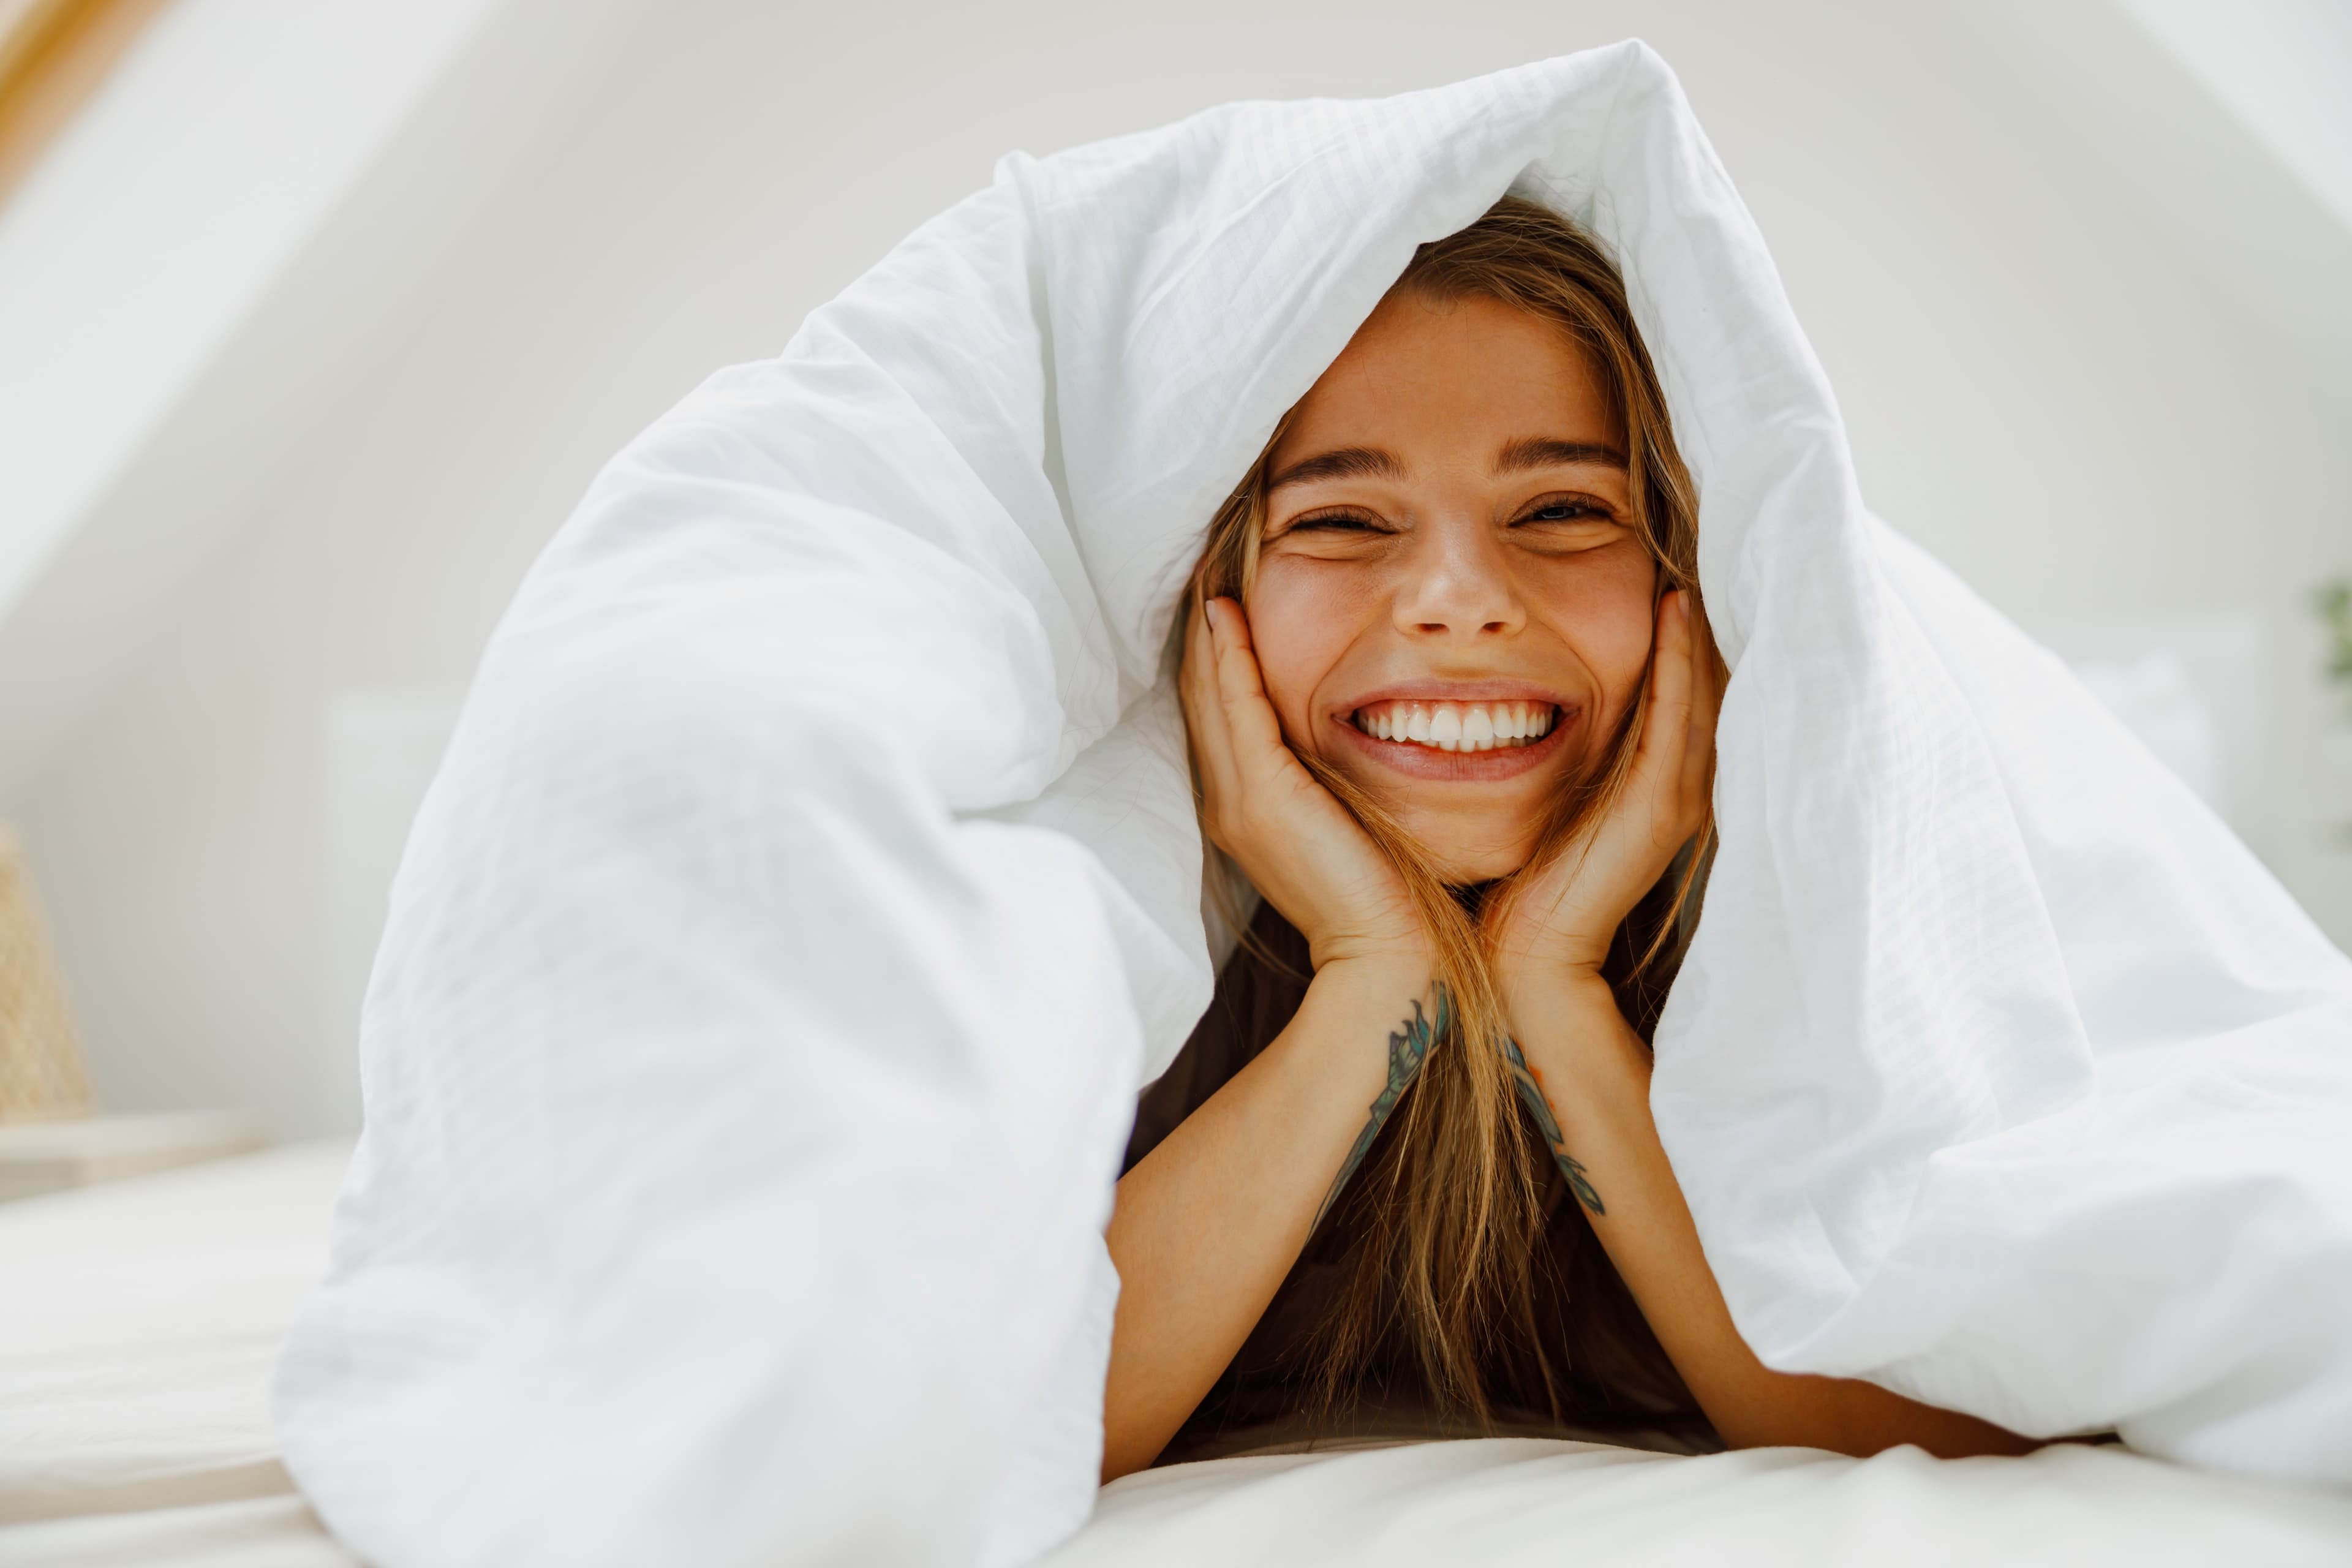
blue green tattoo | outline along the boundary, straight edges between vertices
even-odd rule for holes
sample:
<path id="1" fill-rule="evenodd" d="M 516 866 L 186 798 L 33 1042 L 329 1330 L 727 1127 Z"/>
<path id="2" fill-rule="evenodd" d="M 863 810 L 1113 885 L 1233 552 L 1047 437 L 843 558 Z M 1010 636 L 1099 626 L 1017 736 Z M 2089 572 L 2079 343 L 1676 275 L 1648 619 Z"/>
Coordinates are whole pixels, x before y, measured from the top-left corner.
<path id="1" fill-rule="evenodd" d="M 1562 1131 L 1543 1091 L 1516 1042 L 1506 1037 L 1502 1043 L 1522 1102 L 1527 1106 L 1577 1201 L 1592 1215 L 1605 1215 L 1603 1204 L 1582 1165 L 1564 1150 Z"/>
<path id="2" fill-rule="evenodd" d="M 1447 992 L 1441 986 L 1436 989 L 1437 1016 L 1433 1020 L 1426 1016 L 1419 998 L 1412 1002 L 1412 1014 L 1389 1039 L 1388 1079 L 1382 1090 L 1370 1107 L 1370 1116 L 1315 1216 L 1310 1231 L 1318 1226 L 1363 1161 L 1378 1133 L 1422 1068 L 1431 1046 L 1450 1026 L 1450 1008 Z"/>

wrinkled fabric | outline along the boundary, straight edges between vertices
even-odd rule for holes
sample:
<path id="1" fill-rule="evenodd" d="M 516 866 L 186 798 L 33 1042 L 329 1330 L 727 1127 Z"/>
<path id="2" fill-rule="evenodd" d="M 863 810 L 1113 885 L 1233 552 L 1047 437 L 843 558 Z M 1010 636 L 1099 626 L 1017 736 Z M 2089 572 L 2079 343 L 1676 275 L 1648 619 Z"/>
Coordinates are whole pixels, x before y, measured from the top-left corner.
<path id="1" fill-rule="evenodd" d="M 366 1129 L 336 1215 L 333 1272 L 293 1334 L 278 1392 L 289 1466 L 330 1525 L 372 1563 L 1020 1562 L 1070 1532 L 1092 1504 L 1114 1279 L 1100 1236 L 1135 1091 L 1173 1056 L 1211 994 L 1200 849 L 1166 655 L 1177 598 L 1215 506 L 1412 254 L 1513 190 L 1575 216 L 1618 256 L 1701 496 L 1701 577 L 1732 675 L 1720 724 L 1719 851 L 1703 921 L 1659 1029 L 1655 1111 L 1740 1330 L 1773 1365 L 1860 1375 L 2037 1434 L 2112 1426 L 2150 1450 L 2252 1471 L 2352 1479 L 2352 1167 L 2340 1152 L 2352 1091 L 2352 971 L 2251 857 L 2021 636 L 1864 510 L 1835 405 L 1754 227 L 1664 64 L 1631 43 L 1379 102 L 1246 103 L 1039 161 L 1019 155 L 808 320 L 780 358 L 718 374 L 614 458 L 532 572 L 495 636 L 402 864 L 362 1026 Z"/>

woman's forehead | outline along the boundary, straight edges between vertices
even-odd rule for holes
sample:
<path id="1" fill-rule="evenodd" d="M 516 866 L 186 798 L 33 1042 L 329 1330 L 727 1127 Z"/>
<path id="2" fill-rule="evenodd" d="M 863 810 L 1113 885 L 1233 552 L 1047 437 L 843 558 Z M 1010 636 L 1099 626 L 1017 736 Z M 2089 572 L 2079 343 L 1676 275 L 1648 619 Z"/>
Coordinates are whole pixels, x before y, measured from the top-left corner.
<path id="1" fill-rule="evenodd" d="M 1302 478 L 1395 478 L 1438 450 L 1459 461 L 1465 445 L 1499 471 L 1526 467 L 1550 449 L 1580 448 L 1581 457 L 1611 452 L 1622 466 L 1620 422 L 1590 356 L 1559 323 L 1528 310 L 1481 297 L 1438 300 L 1402 292 L 1385 300 L 1297 405 L 1270 457 L 1269 479 L 1276 484 Z"/>
<path id="2" fill-rule="evenodd" d="M 1352 478 L 1365 478 L 1403 482 L 1412 477 L 1410 458 L 1382 447 L 1357 445 L 1328 448 L 1286 461 L 1272 470 L 1266 486 L 1269 497 L 1287 487 Z M 1602 467 L 1623 470 L 1628 467 L 1622 447 L 1613 441 L 1582 440 L 1538 436 L 1507 437 L 1493 448 L 1486 466 L 1490 477 L 1504 479 L 1521 474 L 1566 467 Z"/>

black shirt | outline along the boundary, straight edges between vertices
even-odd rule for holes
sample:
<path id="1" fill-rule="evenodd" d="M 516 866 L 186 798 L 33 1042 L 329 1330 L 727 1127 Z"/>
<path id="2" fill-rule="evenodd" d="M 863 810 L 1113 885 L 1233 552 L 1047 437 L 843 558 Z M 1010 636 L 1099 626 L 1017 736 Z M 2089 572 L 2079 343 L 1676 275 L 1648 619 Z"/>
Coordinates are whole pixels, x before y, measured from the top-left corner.
<path id="1" fill-rule="evenodd" d="M 1540 1160 L 1548 1219 L 1535 1314 L 1561 1405 L 1558 1420 L 1527 1356 L 1494 1356 L 1486 1380 L 1499 1431 L 1583 1436 L 1684 1452 L 1721 1447 L 1649 1329 L 1552 1162 Z M 1341 1423 L 1320 1426 L 1307 1408 L 1318 1329 L 1353 1275 L 1361 1222 L 1341 1203 L 1318 1228 L 1242 1348 L 1160 1458 L 1161 1464 L 1274 1444 L 1316 1428 L 1329 1436 L 1469 1436 L 1461 1425 L 1440 1415 L 1405 1346 L 1378 1356 L 1358 1407 Z M 1304 1001 L 1310 970 L 1306 942 L 1270 905 L 1264 905 L 1250 928 L 1256 943 L 1242 942 L 1220 973 L 1213 1003 L 1171 1068 L 1142 1094 L 1123 1169 L 1131 1169 L 1281 1032 Z M 1645 1038 L 1656 1010 L 1620 991 Z"/>

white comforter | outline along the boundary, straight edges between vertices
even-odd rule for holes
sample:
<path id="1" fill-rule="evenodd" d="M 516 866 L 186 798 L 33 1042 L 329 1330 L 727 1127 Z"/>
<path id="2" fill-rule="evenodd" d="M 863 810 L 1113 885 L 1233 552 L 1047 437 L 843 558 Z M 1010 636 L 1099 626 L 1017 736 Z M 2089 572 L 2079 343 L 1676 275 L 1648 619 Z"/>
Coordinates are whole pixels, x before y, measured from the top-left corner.
<path id="1" fill-rule="evenodd" d="M 1048 1568 L 1389 1568 L 1451 1563 L 1788 1564 L 1791 1568 L 2077 1568 L 2110 1563 L 2135 1568 L 2321 1568 L 2352 1560 L 2352 1497 L 2202 1473 L 2116 1450 L 2060 1449 L 2021 1461 L 1937 1462 L 1909 1449 L 1862 1463 L 1804 1450 L 1767 1450 L 1691 1460 L 1574 1443 L 1500 1441 L 1223 1460 L 1142 1473 L 1106 1489 L 1088 1526 L 1048 1561 Z M 345 1152 L 320 1145 L 0 1208 L 0 1568 L 354 1568 L 358 1560 L 328 1535 L 279 1466 L 268 1411 L 269 1373 L 287 1325 L 323 1268 L 329 1209 Z M 896 1484 L 918 1506 L 923 1478 L 907 1474 Z"/>
<path id="2" fill-rule="evenodd" d="M 719 374 L 613 461 L 527 583 L 495 638 L 401 870 L 363 1027 L 367 1127 L 337 1219 L 334 1271 L 293 1334 L 280 1395 L 289 1464 L 335 1530 L 382 1564 L 1015 1561 L 1067 1535 L 1090 1508 L 1112 1279 L 1099 1235 L 1132 1094 L 1174 1051 L 1209 994 L 1196 836 L 1163 656 L 1174 599 L 1216 502 L 1411 255 L 1513 188 L 1583 219 L 1619 256 L 1699 488 L 1705 593 L 1733 671 L 1719 734 L 1721 845 L 1703 923 L 1659 1032 L 1655 1112 L 1740 1330 L 1772 1364 L 1862 1376 L 2039 1435 L 2114 1426 L 2147 1449 L 2246 1471 L 2352 1481 L 2352 969 L 2221 826 L 2001 619 L 1866 515 L 1832 401 L 1755 230 L 1661 61 L 1629 44 L 1381 103 L 1250 104 L 1039 162 L 1017 156 L 807 322 L 781 358 Z"/>

